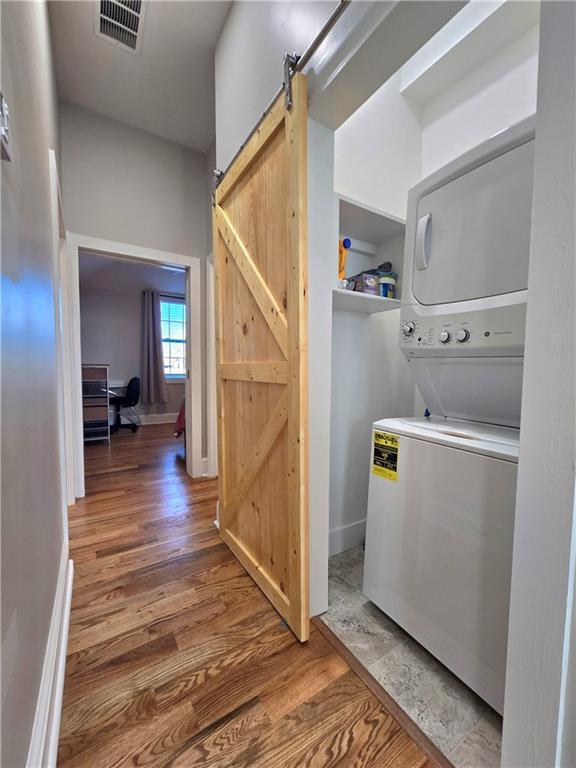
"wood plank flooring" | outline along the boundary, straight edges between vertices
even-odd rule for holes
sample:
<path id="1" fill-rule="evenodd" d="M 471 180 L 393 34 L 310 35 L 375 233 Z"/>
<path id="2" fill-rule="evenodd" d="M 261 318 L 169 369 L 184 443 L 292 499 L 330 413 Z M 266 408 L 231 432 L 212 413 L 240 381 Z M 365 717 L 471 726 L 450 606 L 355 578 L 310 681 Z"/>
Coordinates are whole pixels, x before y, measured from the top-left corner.
<path id="1" fill-rule="evenodd" d="M 181 443 L 173 437 L 170 425 L 142 427 L 137 434 L 123 433 L 113 436 L 112 445 L 91 444 L 86 447 L 86 497 L 70 509 L 70 548 L 76 566 L 58 761 L 60 768 L 145 766 L 149 768 L 211 766 L 304 768 L 308 766 L 393 766 L 397 768 L 430 768 L 439 764 L 396 719 L 315 626 L 308 643 L 300 645 L 219 537 L 213 525 L 217 488 L 215 480 L 192 480 L 185 474 Z"/>

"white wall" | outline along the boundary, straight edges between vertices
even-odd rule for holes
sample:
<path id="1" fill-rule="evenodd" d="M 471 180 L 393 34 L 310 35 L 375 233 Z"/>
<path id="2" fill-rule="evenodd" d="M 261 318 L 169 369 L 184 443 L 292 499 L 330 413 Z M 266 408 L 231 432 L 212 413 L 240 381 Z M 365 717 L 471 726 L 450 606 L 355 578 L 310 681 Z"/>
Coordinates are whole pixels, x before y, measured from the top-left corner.
<path id="1" fill-rule="evenodd" d="M 414 384 L 407 365 L 398 345 L 400 310 L 371 315 L 344 311 L 333 312 L 330 463 L 330 553 L 334 554 L 360 543 L 364 539 L 370 464 L 371 425 L 376 419 L 406 416 L 412 413 L 414 398 Z"/>
<path id="2" fill-rule="evenodd" d="M 74 233 L 204 258 L 207 254 L 207 236 L 208 228 L 204 156 L 185 147 L 122 124 L 109 118 L 64 102 L 61 109 L 62 185 L 67 228 Z"/>
<path id="3" fill-rule="evenodd" d="M 509 126 L 535 113 L 536 109 L 536 85 L 538 65 L 538 27 L 535 27 L 480 67 L 464 77 L 425 106 L 421 111 L 422 133 L 422 178 L 427 176 L 461 154 Z"/>
<path id="4" fill-rule="evenodd" d="M 283 83 L 283 57 L 285 52 L 302 54 L 333 10 L 333 3 L 320 1 L 296 2 L 281 0 L 277 2 L 238 2 L 233 4 L 218 41 L 215 54 L 216 118 L 216 159 L 218 168 L 225 169 Z"/>
<path id="5" fill-rule="evenodd" d="M 334 132 L 309 118 L 308 123 L 308 407 L 309 429 L 309 508 L 310 530 L 310 609 L 312 617 L 326 611 L 328 604 L 329 489 L 330 481 L 330 403 L 331 397 L 330 378 L 332 343 L 332 284 L 327 271 L 337 263 L 338 243 L 338 200 L 333 191 L 332 177 L 334 166 Z"/>
<path id="6" fill-rule="evenodd" d="M 68 557 L 63 528 L 63 491 L 60 481 L 56 352 L 49 149 L 58 150 L 58 113 L 46 3 L 1 3 L 2 56 L 1 89 L 10 109 L 12 136 L 12 162 L 2 161 L 2 282 L 1 384 L 2 388 L 2 645 L 2 729 L 0 765 L 25 767 L 36 710 L 61 557 Z"/>
<path id="7" fill-rule="evenodd" d="M 407 192 L 412 186 L 438 168 L 497 132 L 535 113 L 536 95 L 538 28 L 534 27 L 502 50 L 491 59 L 459 80 L 423 106 L 417 105 L 401 94 L 403 69 L 391 78 L 336 131 L 335 156 L 335 188 L 337 192 L 384 211 L 406 218 Z"/>
<path id="8" fill-rule="evenodd" d="M 409 188 L 421 179 L 422 130 L 416 112 L 400 93 L 400 71 L 386 83 L 336 131 L 334 184 L 336 192 L 360 202 L 404 219 L 406 215 L 407 195 Z"/>
<path id="9" fill-rule="evenodd" d="M 574 331 L 576 327 L 575 277 L 576 273 L 576 4 L 548 1 L 542 4 L 540 62 L 536 126 L 532 239 L 529 272 L 522 415 L 515 522 L 502 761 L 502 766 L 574 766 L 576 755 L 575 701 L 574 593 L 576 577 L 576 525 L 575 486 L 576 436 L 576 357 Z"/>

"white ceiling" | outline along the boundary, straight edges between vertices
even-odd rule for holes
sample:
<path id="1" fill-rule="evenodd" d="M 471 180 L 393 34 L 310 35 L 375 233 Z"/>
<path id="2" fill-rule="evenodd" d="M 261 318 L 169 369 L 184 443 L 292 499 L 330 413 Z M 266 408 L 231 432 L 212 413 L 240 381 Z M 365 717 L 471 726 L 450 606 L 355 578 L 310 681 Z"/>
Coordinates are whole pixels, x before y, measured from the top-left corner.
<path id="1" fill-rule="evenodd" d="M 149 288 L 162 292 L 185 294 L 186 280 L 184 269 L 170 268 L 123 258 L 104 255 L 99 253 L 81 252 L 79 260 L 79 282 L 81 287 L 85 288 L 89 287 L 120 292 L 134 292 Z"/>
<path id="2" fill-rule="evenodd" d="M 205 153 L 214 140 L 214 48 L 231 3 L 223 1 L 169 0 L 145 0 L 146 9 L 143 27 L 141 53 L 137 55 L 95 35 L 95 0 L 53 0 L 50 4 L 50 16 L 59 93 L 61 98 L 133 126 Z"/>

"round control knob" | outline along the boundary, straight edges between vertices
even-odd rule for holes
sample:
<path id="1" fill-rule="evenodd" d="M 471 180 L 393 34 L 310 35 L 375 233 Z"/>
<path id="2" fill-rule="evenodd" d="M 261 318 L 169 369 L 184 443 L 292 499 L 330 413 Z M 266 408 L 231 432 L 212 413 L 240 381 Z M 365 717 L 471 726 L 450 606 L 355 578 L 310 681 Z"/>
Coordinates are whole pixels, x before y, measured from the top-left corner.
<path id="1" fill-rule="evenodd" d="M 439 338 L 440 342 L 444 344 L 450 342 L 451 338 L 451 334 L 449 331 L 445 330 L 440 333 Z"/>
<path id="2" fill-rule="evenodd" d="M 415 329 L 415 325 L 413 321 L 408 321 L 403 324 L 402 329 L 404 335 L 406 336 L 410 336 L 414 333 Z"/>
<path id="3" fill-rule="evenodd" d="M 456 336 L 456 340 L 461 343 L 468 341 L 470 337 L 470 332 L 466 329 L 461 329 L 457 332 Z"/>

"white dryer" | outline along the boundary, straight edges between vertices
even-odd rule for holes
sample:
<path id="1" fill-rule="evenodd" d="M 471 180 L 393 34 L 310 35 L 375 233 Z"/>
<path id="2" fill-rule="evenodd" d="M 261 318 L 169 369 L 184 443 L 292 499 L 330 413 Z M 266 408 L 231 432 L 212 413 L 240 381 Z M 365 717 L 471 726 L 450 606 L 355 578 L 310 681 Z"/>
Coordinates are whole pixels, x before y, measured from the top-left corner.
<path id="1" fill-rule="evenodd" d="M 374 423 L 367 523 L 364 593 L 498 711 L 503 707 L 513 529 L 520 417 L 532 197 L 534 123 L 529 119 L 505 131 L 447 165 L 414 187 L 409 194 L 404 261 L 400 345 L 432 419 L 390 419 Z"/>
<path id="2" fill-rule="evenodd" d="M 452 162 L 415 186 L 409 193 L 402 296 L 400 345 L 428 409 L 436 415 L 519 427 L 531 224 L 534 135 L 534 120 L 526 120 L 501 133 Z"/>
<path id="3" fill-rule="evenodd" d="M 435 417 L 381 420 L 373 424 L 363 592 L 364 594 L 500 713 L 503 707 L 518 448 L 518 430 Z"/>

